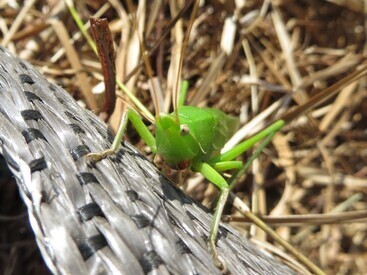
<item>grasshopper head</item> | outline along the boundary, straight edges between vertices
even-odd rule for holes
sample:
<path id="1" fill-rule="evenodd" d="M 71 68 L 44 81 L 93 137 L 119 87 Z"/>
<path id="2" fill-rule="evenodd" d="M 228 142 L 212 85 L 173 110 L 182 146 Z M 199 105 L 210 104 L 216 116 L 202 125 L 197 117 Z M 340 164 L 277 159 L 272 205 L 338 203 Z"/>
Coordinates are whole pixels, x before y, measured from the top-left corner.
<path id="1" fill-rule="evenodd" d="M 174 115 L 170 114 L 161 114 L 156 120 L 156 137 L 157 151 L 159 155 L 163 158 L 166 164 L 172 168 L 181 169 L 188 167 L 192 160 L 198 153 L 200 149 L 196 140 L 187 124 L 182 124 L 178 121 Z"/>

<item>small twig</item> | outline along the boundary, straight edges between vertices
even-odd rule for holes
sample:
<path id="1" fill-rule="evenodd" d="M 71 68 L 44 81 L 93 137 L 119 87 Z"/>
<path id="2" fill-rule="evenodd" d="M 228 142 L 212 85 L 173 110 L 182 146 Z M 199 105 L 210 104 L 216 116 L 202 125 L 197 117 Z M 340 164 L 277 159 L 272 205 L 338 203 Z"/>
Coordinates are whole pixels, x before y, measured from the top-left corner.
<path id="1" fill-rule="evenodd" d="M 105 90 L 105 100 L 103 108 L 102 107 L 101 112 L 105 114 L 104 120 L 107 121 L 113 112 L 115 107 L 116 101 L 116 88 L 115 90 L 116 83 L 115 54 L 113 44 L 112 36 L 109 28 L 107 19 L 101 19 L 93 17 L 90 17 L 91 30 L 93 38 L 96 44 L 98 53 L 100 60 L 103 74 L 104 78 Z"/>

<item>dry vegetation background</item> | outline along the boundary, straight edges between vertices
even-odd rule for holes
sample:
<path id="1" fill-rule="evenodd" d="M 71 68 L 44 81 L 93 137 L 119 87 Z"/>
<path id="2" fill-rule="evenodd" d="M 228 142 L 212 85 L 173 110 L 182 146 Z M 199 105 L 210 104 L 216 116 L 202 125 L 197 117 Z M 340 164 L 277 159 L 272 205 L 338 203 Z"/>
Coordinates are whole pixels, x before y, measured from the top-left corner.
<path id="1" fill-rule="evenodd" d="M 283 108 L 293 107 L 355 70 L 365 60 L 366 46 L 366 33 L 365 18 L 367 3 L 363 1 L 288 1 L 213 1 L 202 1 L 185 55 L 183 76 L 190 81 L 189 102 L 194 105 L 215 107 L 240 118 L 243 125 L 292 93 L 293 97 Z M 266 222 L 304 254 L 330 274 L 364 274 L 367 269 L 367 218 L 367 93 L 364 79 L 344 89 L 337 97 L 292 123 L 276 136 L 248 174 L 235 189 L 236 194 L 251 205 L 254 212 L 263 215 Z M 41 70 L 50 81 L 62 86 L 79 101 L 97 113 L 103 99 L 101 84 L 103 79 L 99 61 L 79 31 L 63 1 L 41 0 L 37 1 L 0 1 L 0 43 Z M 0 195 L 0 265 L 2 274 L 40 274 L 48 272 L 40 256 L 27 220 L 26 210 L 20 199 L 15 185 L 3 164 L 1 168 Z M 84 0 L 73 3 L 85 23 L 92 14 L 108 18 L 117 51 L 117 75 L 122 81 L 140 59 L 139 47 L 125 1 L 92 1 Z M 168 33 L 151 56 L 151 63 L 164 93 L 165 109 L 170 109 L 172 78 L 167 72 L 171 62 L 177 59 L 176 39 L 185 33 L 190 15 L 190 7 L 174 31 Z M 138 19 L 140 28 L 144 30 L 144 41 L 148 51 L 162 35 L 174 16 L 184 5 L 179 1 L 147 1 L 147 7 L 139 11 Z M 216 194 L 215 189 L 195 176 L 183 186 L 191 196 L 209 206 Z M 275 255 L 281 254 L 280 249 L 260 231 L 233 217 L 231 223 L 262 247 L 266 247 Z M 153 109 L 145 72 L 142 68 L 126 84 L 153 113 Z M 110 122 L 115 129 L 122 111 L 123 100 L 119 100 Z M 129 129 L 129 140 L 147 151 L 133 129 Z M 234 33 L 224 27 L 227 18 L 233 19 Z M 269 123 L 275 116 L 274 112 L 256 124 Z M 226 214 L 239 217 L 235 210 L 228 207 Z M 225 54 L 222 45 L 231 46 L 232 36 L 235 41 Z M 289 264 L 287 256 L 282 255 L 282 260 Z M 140 1 L 133 1 L 133 10 Z"/>

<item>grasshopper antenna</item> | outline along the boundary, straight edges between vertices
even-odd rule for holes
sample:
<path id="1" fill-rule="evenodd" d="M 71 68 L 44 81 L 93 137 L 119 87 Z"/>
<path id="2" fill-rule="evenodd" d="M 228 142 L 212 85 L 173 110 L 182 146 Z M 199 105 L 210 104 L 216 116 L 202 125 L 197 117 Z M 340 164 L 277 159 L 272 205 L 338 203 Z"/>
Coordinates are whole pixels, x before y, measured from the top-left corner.
<path id="1" fill-rule="evenodd" d="M 144 44 L 142 40 L 142 37 L 140 37 L 138 29 L 138 21 L 135 13 L 133 13 L 134 25 L 135 30 L 136 30 L 139 41 L 141 52 L 142 57 L 151 85 L 153 91 L 152 92 L 153 103 L 155 111 L 155 118 L 157 118 L 158 117 L 160 113 L 160 109 L 158 99 L 156 87 L 153 80 L 153 71 L 148 57 L 148 53 Z"/>
<path id="2" fill-rule="evenodd" d="M 183 58 L 186 47 L 187 47 L 190 34 L 193 24 L 198 12 L 198 9 L 200 0 L 195 0 L 193 10 L 191 14 L 191 15 L 187 32 L 184 39 L 182 48 L 181 49 L 179 62 L 177 76 L 175 80 L 175 82 L 173 96 L 172 101 L 173 99 L 173 106 L 177 122 L 179 120 L 178 117 L 178 102 L 179 84 L 181 81 L 181 75 L 183 63 Z"/>
<path id="3" fill-rule="evenodd" d="M 284 120 L 285 122 L 289 122 L 303 113 L 307 111 L 311 108 L 325 101 L 337 93 L 339 90 L 355 81 L 359 78 L 367 74 L 367 63 L 363 63 L 359 69 L 348 75 L 339 81 L 325 89 L 325 90 L 311 98 L 309 101 L 303 104 L 283 115 L 280 119 Z"/>
<path id="4" fill-rule="evenodd" d="M 184 7 L 175 17 L 168 25 L 163 31 L 163 33 L 149 50 L 148 54 L 149 58 L 156 50 L 161 43 L 167 36 L 170 32 L 173 27 L 188 9 L 191 5 L 194 0 L 191 0 L 187 2 L 187 3 Z M 137 66 L 133 69 L 131 71 L 124 79 L 124 82 L 127 82 L 139 69 L 143 64 L 143 60 L 141 60 Z"/>

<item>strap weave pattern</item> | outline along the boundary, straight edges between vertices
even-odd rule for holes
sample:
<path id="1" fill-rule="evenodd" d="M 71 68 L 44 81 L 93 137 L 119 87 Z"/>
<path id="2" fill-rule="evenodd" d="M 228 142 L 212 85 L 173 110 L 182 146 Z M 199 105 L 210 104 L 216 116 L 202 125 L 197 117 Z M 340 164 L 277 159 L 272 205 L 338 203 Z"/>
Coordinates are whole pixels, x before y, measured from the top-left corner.
<path id="1" fill-rule="evenodd" d="M 91 274 L 97 271 L 101 274 L 144 274 L 152 272 L 159 274 L 220 274 L 207 249 L 208 232 L 212 217 L 207 211 L 169 183 L 145 157 L 129 144 L 125 144 L 114 156 L 93 165 L 86 160 L 85 154 L 108 148 L 113 137 L 107 130 L 107 126 L 92 113 L 84 109 L 63 89 L 49 82 L 29 64 L 13 56 L 5 48 L 0 48 L 0 150 L 16 179 L 23 199 L 27 206 L 30 221 L 43 257 L 51 271 L 56 274 Z M 291 274 L 290 270 L 258 249 L 229 226 L 222 225 L 219 232 L 218 251 L 232 274 Z"/>

